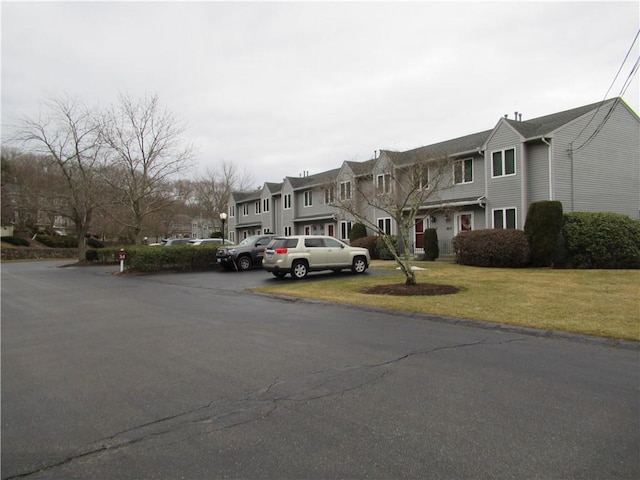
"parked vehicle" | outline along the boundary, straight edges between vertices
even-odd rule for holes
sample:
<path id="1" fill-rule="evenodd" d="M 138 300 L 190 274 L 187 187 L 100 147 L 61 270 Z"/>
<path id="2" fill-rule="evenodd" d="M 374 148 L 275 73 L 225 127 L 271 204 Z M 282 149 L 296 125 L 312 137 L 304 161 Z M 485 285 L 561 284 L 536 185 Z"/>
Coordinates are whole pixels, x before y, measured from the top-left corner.
<path id="1" fill-rule="evenodd" d="M 162 242 L 162 246 L 172 246 L 183 245 L 187 245 L 191 239 L 189 238 L 172 238 L 170 239 L 163 239 Z"/>
<path id="2" fill-rule="evenodd" d="M 233 245 L 233 242 L 225 239 L 219 238 L 206 238 L 204 239 L 193 239 L 189 240 L 188 244 L 192 246 L 201 246 L 206 245 L 211 246 L 216 245 L 220 246 L 221 245 Z"/>
<path id="3" fill-rule="evenodd" d="M 301 236 L 279 237 L 273 239 L 264 252 L 263 268 L 278 278 L 282 278 L 289 272 L 294 279 L 304 279 L 310 271 L 331 270 L 338 272 L 344 269 L 350 269 L 355 273 L 364 273 L 370 264 L 370 254 L 366 248 L 352 247 L 331 236 L 317 236 Z"/>
<path id="4" fill-rule="evenodd" d="M 258 235 L 248 237 L 237 245 L 220 247 L 216 254 L 217 261 L 223 268 L 230 269 L 235 269 L 239 271 L 243 271 L 247 270 L 253 266 L 261 266 L 264 250 L 275 235 Z"/>

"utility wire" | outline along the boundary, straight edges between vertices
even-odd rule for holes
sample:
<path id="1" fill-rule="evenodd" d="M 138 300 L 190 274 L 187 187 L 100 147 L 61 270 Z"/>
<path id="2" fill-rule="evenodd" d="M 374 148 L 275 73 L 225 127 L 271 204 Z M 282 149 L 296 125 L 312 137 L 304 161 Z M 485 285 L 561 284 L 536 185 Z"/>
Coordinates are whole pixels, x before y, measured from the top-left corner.
<path id="1" fill-rule="evenodd" d="M 633 78 L 637 72 L 640 61 L 640 57 L 638 57 L 627 78 L 624 83 L 618 96 L 603 119 L 590 136 L 580 146 L 575 148 L 571 147 L 574 152 L 583 148 L 589 144 L 597 135 L 601 130 L 610 117 L 614 109 L 619 102 L 619 98 L 624 94 L 630 85 Z M 600 109 L 604 104 L 608 95 L 616 81 L 636 43 L 640 34 L 640 28 L 636 34 L 618 70 L 611 84 L 605 94 L 600 104 L 587 123 L 577 135 L 571 143 L 579 138 L 582 134 L 590 125 L 597 115 Z"/>

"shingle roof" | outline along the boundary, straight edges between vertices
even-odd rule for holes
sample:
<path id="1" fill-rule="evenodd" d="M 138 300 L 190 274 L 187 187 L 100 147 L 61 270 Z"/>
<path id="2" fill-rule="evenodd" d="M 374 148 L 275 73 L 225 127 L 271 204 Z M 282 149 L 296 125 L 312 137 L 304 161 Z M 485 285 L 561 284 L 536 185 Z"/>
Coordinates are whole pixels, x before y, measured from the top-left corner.
<path id="1" fill-rule="evenodd" d="M 324 184 L 335 180 L 340 170 L 339 168 L 312 175 L 301 177 L 285 177 L 288 179 L 294 190 L 296 190 Z"/>
<path id="2" fill-rule="evenodd" d="M 464 154 L 479 150 L 492 130 L 488 130 L 482 132 L 476 133 L 426 146 L 402 152 L 398 152 L 382 150 L 392 161 L 397 166 L 410 164 L 425 159 L 433 159 L 446 156 L 454 156 L 460 154 Z"/>
<path id="3" fill-rule="evenodd" d="M 618 101 L 618 98 L 612 99 L 552 114 L 524 121 L 520 121 L 505 119 L 508 123 L 526 139 L 534 138 L 550 134 L 562 126 L 598 108 L 606 109 L 610 107 L 612 103 Z"/>

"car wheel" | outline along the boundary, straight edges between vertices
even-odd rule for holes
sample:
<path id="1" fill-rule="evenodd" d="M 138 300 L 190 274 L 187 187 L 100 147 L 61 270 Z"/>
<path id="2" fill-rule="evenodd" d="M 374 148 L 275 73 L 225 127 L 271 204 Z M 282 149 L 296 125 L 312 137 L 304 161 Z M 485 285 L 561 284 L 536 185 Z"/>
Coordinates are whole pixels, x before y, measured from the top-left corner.
<path id="1" fill-rule="evenodd" d="M 251 266 L 251 260 L 248 256 L 243 256 L 239 258 L 237 262 L 239 272 L 240 271 L 244 271 L 248 270 Z"/>
<path id="2" fill-rule="evenodd" d="M 293 263 L 291 270 L 291 274 L 294 279 L 303 279 L 307 276 L 308 272 L 308 267 L 305 261 L 297 261 Z"/>
<path id="3" fill-rule="evenodd" d="M 275 277 L 280 279 L 285 277 L 286 273 L 282 272 L 272 272 L 272 273 Z"/>
<path id="4" fill-rule="evenodd" d="M 353 261 L 351 269 L 353 273 L 363 273 L 367 270 L 367 265 L 366 260 L 362 257 L 356 257 Z"/>

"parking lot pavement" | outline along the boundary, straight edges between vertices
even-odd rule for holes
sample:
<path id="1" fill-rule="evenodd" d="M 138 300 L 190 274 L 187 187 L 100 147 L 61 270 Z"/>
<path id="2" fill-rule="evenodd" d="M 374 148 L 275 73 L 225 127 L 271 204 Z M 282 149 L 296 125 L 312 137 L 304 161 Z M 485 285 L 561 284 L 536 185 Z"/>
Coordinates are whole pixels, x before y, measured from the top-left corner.
<path id="1" fill-rule="evenodd" d="M 638 351 L 430 321 L 426 318 L 331 305 L 289 301 L 246 293 L 243 289 L 278 280 L 259 270 L 239 274 L 218 272 L 113 276 L 114 267 L 58 268 L 56 262 L 3 263 L 1 271 L 2 305 L 1 365 L 2 389 L 2 479 L 97 478 L 141 479 L 264 478 L 294 479 L 305 478 L 495 478 L 639 478 L 640 418 Z"/>

